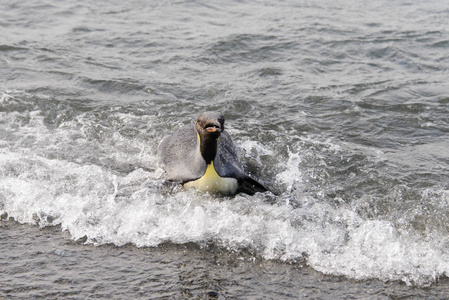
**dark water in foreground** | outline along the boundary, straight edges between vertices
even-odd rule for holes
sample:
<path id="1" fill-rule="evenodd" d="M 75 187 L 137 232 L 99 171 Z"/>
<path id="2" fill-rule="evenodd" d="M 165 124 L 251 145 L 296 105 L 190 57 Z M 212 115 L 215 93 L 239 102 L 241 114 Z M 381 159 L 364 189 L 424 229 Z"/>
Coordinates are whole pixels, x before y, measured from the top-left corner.
<path id="1" fill-rule="evenodd" d="M 0 247 L 1 263 L 0 297 L 11 298 L 157 297 L 282 298 L 446 298 L 449 267 L 449 187 L 447 178 L 449 163 L 448 3 L 444 1 L 379 1 L 375 2 L 319 0 L 312 3 L 256 1 L 236 2 L 182 2 L 110 1 L 106 6 L 93 1 L 5 1 L 0 10 L 0 212 L 2 219 Z M 233 137 L 245 168 L 282 192 L 278 197 L 269 193 L 218 198 L 165 184 L 155 156 L 157 145 L 164 135 L 193 120 L 204 110 L 219 110 L 226 116 L 226 128 Z"/>

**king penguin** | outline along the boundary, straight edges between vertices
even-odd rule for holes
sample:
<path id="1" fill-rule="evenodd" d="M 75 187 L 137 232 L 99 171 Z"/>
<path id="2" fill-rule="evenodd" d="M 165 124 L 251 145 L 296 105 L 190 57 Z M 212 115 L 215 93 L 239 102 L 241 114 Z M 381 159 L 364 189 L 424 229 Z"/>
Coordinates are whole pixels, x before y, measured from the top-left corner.
<path id="1" fill-rule="evenodd" d="M 224 131 L 225 118 L 219 112 L 203 112 L 194 123 L 184 126 L 162 140 L 158 147 L 159 162 L 166 172 L 166 180 L 182 183 L 187 188 L 193 187 L 202 191 L 227 195 L 231 195 L 242 192 L 252 195 L 257 192 L 264 192 L 268 190 L 265 186 L 243 171 L 236 153 L 235 147 L 228 133 Z"/>

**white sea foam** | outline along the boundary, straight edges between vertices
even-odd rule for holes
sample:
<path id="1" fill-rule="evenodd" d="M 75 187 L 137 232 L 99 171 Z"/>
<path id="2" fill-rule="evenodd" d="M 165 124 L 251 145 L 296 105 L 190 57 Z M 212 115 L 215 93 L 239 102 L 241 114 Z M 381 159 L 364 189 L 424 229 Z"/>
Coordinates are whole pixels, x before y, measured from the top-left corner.
<path id="1" fill-rule="evenodd" d="M 298 152 L 289 152 L 289 157 L 286 164 L 286 169 L 277 175 L 276 178 L 277 183 L 285 186 L 285 191 L 292 191 L 293 187 L 297 187 L 301 182 L 302 174 L 300 168 L 301 157 Z"/>
<path id="2" fill-rule="evenodd" d="M 112 243 L 119 246 L 130 243 L 139 247 L 156 246 L 166 242 L 181 243 L 214 244 L 232 251 L 244 250 L 264 258 L 290 262 L 304 261 L 317 270 L 327 274 L 344 275 L 356 279 L 377 278 L 384 280 L 400 280 L 412 284 L 426 284 L 449 272 L 449 241 L 437 233 L 421 235 L 411 229 L 399 228 L 388 220 L 362 218 L 351 206 L 343 204 L 336 206 L 302 193 L 301 155 L 294 151 L 288 151 L 288 162 L 284 170 L 276 178 L 276 183 L 285 187 L 285 194 L 270 201 L 260 194 L 254 196 L 242 195 L 221 199 L 177 187 L 166 186 L 159 180 L 152 154 L 142 155 L 143 141 L 135 142 L 117 133 L 111 133 L 107 143 L 93 147 L 88 142 L 89 133 L 80 134 L 76 129 L 80 125 L 65 125 L 52 131 L 45 126 L 39 112 L 28 114 L 30 122 L 16 129 L 19 137 L 10 139 L 0 150 L 0 215 L 5 213 L 19 222 L 48 226 L 60 224 L 63 230 L 69 231 L 73 239 L 85 238 L 87 243 L 99 244 Z M 117 161 L 141 164 L 143 160 L 151 160 L 149 170 L 139 168 L 125 172 L 118 172 L 105 166 L 100 160 L 93 160 L 82 152 L 100 149 L 108 157 L 117 149 L 111 156 Z M 58 152 L 62 148 L 72 148 L 81 145 L 76 159 Z M 28 143 L 32 142 L 38 148 L 31 151 Z M 126 158 L 126 148 L 133 149 Z M 258 147 L 247 143 L 246 148 Z M 44 139 L 50 139 L 51 143 L 45 143 Z M 48 155 L 52 150 L 56 155 Z"/>

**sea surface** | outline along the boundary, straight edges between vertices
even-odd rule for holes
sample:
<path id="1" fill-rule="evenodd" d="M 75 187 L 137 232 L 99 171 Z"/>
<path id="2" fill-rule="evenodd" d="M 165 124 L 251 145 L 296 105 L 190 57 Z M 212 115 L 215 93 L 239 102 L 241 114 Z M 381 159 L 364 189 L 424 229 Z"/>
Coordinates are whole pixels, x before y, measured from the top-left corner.
<path id="1" fill-rule="evenodd" d="M 268 1 L 192 1 L 2 0 L 0 12 L 0 299 L 447 299 L 449 287 L 449 2 L 442 0 L 360 1 L 356 0 Z M 164 174 L 157 161 L 156 150 L 161 139 L 209 109 L 222 112 L 244 168 L 280 194 L 264 193 L 220 198 L 164 182 Z"/>

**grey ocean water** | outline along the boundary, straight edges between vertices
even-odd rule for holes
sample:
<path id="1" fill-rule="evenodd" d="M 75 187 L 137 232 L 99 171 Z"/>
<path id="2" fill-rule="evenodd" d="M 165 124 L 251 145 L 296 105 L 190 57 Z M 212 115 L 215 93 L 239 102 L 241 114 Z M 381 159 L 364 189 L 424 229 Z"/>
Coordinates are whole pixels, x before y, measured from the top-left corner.
<path id="1" fill-rule="evenodd" d="M 441 0 L 391 1 L 322 0 L 312 1 L 58 1 L 5 1 L 0 6 L 0 299 L 155 298 L 306 299 L 446 299 L 449 292 L 449 151 L 449 2 Z M 219 198 L 163 183 L 163 171 L 157 166 L 156 147 L 165 135 L 190 122 L 205 110 L 219 110 L 226 116 L 226 128 L 233 137 L 246 170 L 282 192 L 278 197 L 270 193 Z"/>

